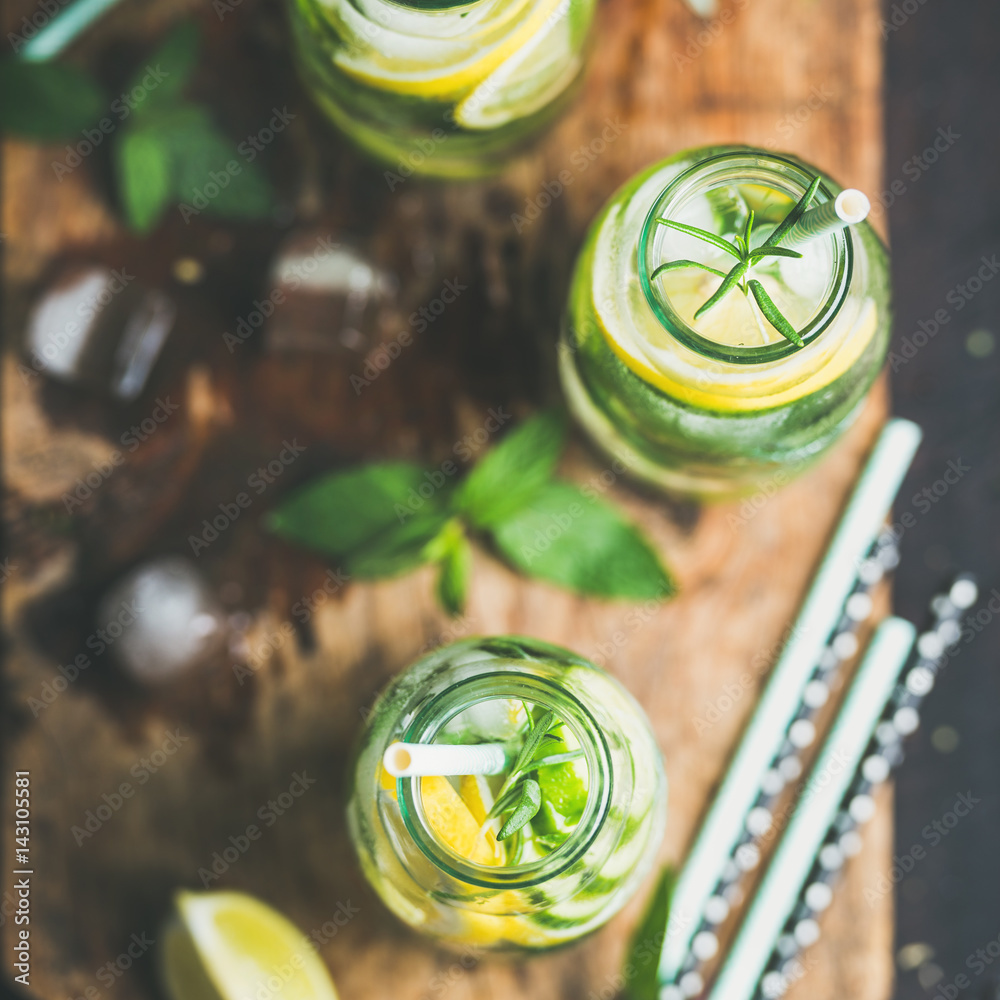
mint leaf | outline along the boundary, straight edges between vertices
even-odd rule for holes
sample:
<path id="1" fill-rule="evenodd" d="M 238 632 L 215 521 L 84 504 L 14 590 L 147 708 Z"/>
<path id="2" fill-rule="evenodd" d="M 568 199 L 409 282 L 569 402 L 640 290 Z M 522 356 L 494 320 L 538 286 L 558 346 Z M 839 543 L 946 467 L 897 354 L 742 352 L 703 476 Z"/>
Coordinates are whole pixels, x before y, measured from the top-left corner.
<path id="1" fill-rule="evenodd" d="M 107 100 L 102 91 L 91 78 L 70 66 L 53 62 L 30 62 L 7 58 L 0 61 L 0 129 L 8 133 L 44 142 L 74 138 L 84 129 L 98 121 L 107 109 Z"/>
<path id="2" fill-rule="evenodd" d="M 397 524 L 369 540 L 344 558 L 344 565 L 350 575 L 364 579 L 376 579 L 398 575 L 433 560 L 439 538 L 450 521 L 446 513 L 427 512 L 419 514 L 402 524 Z"/>
<path id="3" fill-rule="evenodd" d="M 658 970 L 663 943 L 667 932 L 671 899 L 676 879 L 674 871 L 667 866 L 662 872 L 652 895 L 646 912 L 633 934 L 628 949 L 627 967 L 632 970 L 632 974 L 626 978 L 625 995 L 629 1000 L 658 1000 L 660 989 L 658 978 Z"/>
<path id="4" fill-rule="evenodd" d="M 281 537 L 338 558 L 344 557 L 413 520 L 422 512 L 435 513 L 444 510 L 445 498 L 438 491 L 425 500 L 417 491 L 427 483 L 423 468 L 409 462 L 385 462 L 358 467 L 324 476 L 298 491 L 272 511 L 267 520 L 267 527 Z"/>
<path id="5" fill-rule="evenodd" d="M 472 553 L 470 545 L 460 524 L 453 522 L 444 534 L 444 553 L 439 563 L 439 573 L 437 583 L 437 595 L 441 604 L 450 615 L 457 616 L 463 612 L 467 595 L 472 565 Z"/>
<path id="6" fill-rule="evenodd" d="M 235 144 L 216 128 L 203 108 L 195 105 L 183 105 L 157 115 L 156 122 L 171 150 L 174 181 L 174 192 L 179 201 L 197 210 L 223 216 L 239 218 L 256 218 L 267 214 L 271 209 L 273 198 L 270 182 L 257 164 L 246 162 L 237 153 Z"/>
<path id="7" fill-rule="evenodd" d="M 541 806 L 541 796 L 539 784 L 533 779 L 528 778 L 522 783 L 519 801 L 509 817 L 496 835 L 496 840 L 501 841 L 507 839 L 529 822 L 537 813 Z"/>
<path id="8" fill-rule="evenodd" d="M 170 199 L 171 189 L 170 166 L 170 151 L 154 129 L 133 129 L 122 136 L 115 149 L 122 204 L 129 224 L 138 232 L 146 232 L 157 222 Z"/>
<path id="9" fill-rule="evenodd" d="M 475 465 L 456 492 L 454 500 L 456 510 L 465 515 L 472 524 L 481 528 L 487 528 L 507 518 L 522 508 L 539 489 L 550 480 L 565 443 L 566 429 L 565 417 L 559 412 L 545 412 L 530 418 L 508 434 Z"/>
<path id="10" fill-rule="evenodd" d="M 162 107 L 178 100 L 189 81 L 197 63 L 200 46 L 199 29 L 193 21 L 185 21 L 171 30 L 162 44 L 135 73 L 124 92 L 134 104 L 134 113 L 138 115 L 153 109 Z M 137 98 L 136 91 L 143 95 Z"/>
<path id="11" fill-rule="evenodd" d="M 636 527 L 630 523 L 613 507 L 596 498 L 585 497 L 577 487 L 567 482 L 555 481 L 542 488 L 524 508 L 493 528 L 492 535 L 498 549 L 514 566 L 530 576 L 547 580 L 579 593 L 611 598 L 645 599 L 670 596 L 676 588 L 653 548 Z"/>

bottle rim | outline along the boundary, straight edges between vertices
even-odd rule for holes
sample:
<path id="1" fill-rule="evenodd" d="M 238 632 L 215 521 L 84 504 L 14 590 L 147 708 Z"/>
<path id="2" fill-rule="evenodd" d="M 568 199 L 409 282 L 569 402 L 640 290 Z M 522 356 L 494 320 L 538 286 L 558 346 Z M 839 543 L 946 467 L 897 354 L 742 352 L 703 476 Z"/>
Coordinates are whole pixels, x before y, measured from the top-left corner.
<path id="1" fill-rule="evenodd" d="M 384 0 L 389 6 L 396 6 L 411 11 L 425 12 L 430 13 L 451 12 L 464 8 L 469 10 L 484 5 L 488 0 Z"/>
<path id="2" fill-rule="evenodd" d="M 637 247 L 639 280 L 646 301 L 662 327 L 678 341 L 701 356 L 716 361 L 746 365 L 770 363 L 790 356 L 804 349 L 786 340 L 770 344 L 747 347 L 721 344 L 703 336 L 688 325 L 672 307 L 666 295 L 655 288 L 648 277 L 656 265 L 654 258 L 659 217 L 668 217 L 690 196 L 726 182 L 763 182 L 787 194 L 797 202 L 818 172 L 795 158 L 747 147 L 740 150 L 714 154 L 700 160 L 671 180 L 655 199 L 645 218 Z M 833 247 L 834 272 L 829 293 L 805 327 L 798 331 L 806 347 L 813 343 L 830 327 L 847 298 L 854 272 L 854 239 L 849 227 L 829 235 Z M 821 181 L 810 208 L 836 198 L 836 191 L 820 173 Z"/>
<path id="3" fill-rule="evenodd" d="M 595 841 L 609 813 L 613 789 L 613 775 L 610 749 L 596 719 L 579 699 L 548 678 L 509 669 L 492 671 L 487 675 L 463 679 L 437 693 L 414 716 L 401 738 L 408 742 L 429 742 L 456 716 L 474 705 L 491 699 L 506 698 L 529 701 L 555 711 L 562 722 L 570 726 L 584 751 L 589 773 L 588 797 L 583 815 L 564 843 L 545 857 L 525 864 L 497 867 L 477 864 L 459 855 L 437 837 L 424 817 L 419 788 L 420 778 L 397 778 L 397 798 L 404 825 L 418 848 L 437 867 L 459 881 L 484 888 L 515 889 L 532 887 L 558 876 L 581 860 Z"/>

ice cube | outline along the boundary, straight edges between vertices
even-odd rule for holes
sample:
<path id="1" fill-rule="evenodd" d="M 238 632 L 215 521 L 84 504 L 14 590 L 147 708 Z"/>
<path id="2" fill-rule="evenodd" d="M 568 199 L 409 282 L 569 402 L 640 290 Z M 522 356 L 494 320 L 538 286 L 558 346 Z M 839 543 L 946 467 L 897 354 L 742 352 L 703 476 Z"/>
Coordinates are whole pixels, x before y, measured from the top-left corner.
<path id="1" fill-rule="evenodd" d="M 509 739 L 522 729 L 526 722 L 526 712 L 521 702 L 510 699 L 495 698 L 478 703 L 463 711 L 448 723 L 443 732 L 465 739 L 485 741 L 504 741 Z"/>
<path id="2" fill-rule="evenodd" d="M 113 653 L 126 671 L 140 681 L 150 683 L 170 680 L 205 662 L 224 639 L 224 616 L 203 578 L 191 563 L 181 557 L 165 557 L 142 564 L 115 584 L 102 599 L 99 611 L 99 624 Z"/>
<path id="3" fill-rule="evenodd" d="M 280 249 L 271 266 L 270 281 L 275 293 L 280 293 L 279 306 L 274 309 L 267 322 L 265 341 L 269 351 L 299 350 L 337 353 L 344 349 L 362 352 L 381 335 L 382 307 L 394 300 L 398 283 L 395 277 L 355 248 L 335 242 L 329 234 L 304 229 L 293 234 Z"/>
<path id="4" fill-rule="evenodd" d="M 174 302 L 161 292 L 142 287 L 126 269 L 115 270 L 95 265 L 72 263 L 66 265 L 37 302 L 29 318 L 25 344 L 32 368 L 55 379 L 109 391 L 119 399 L 130 401 L 139 396 L 173 326 L 176 313 Z"/>
<path id="5" fill-rule="evenodd" d="M 777 258 L 780 280 L 792 294 L 809 306 L 815 307 L 819 305 L 830 281 L 833 266 L 830 255 L 829 240 L 817 239 L 794 248 L 803 254 L 802 259 L 782 257 Z"/>
<path id="6" fill-rule="evenodd" d="M 700 226 L 730 239 L 733 235 L 742 235 L 749 212 L 746 204 L 738 188 L 733 185 L 723 185 L 710 189 L 706 194 L 705 199 L 711 212 L 713 223 L 707 226 Z"/>

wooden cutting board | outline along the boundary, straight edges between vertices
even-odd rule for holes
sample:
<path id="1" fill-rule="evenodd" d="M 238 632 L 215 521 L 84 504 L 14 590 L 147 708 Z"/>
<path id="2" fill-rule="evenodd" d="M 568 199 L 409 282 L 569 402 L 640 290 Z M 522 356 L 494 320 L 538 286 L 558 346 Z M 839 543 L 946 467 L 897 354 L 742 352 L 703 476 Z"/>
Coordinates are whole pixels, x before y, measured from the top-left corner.
<path id="1" fill-rule="evenodd" d="M 882 169 L 881 43 L 877 0 L 724 0 L 716 19 L 699 21 L 680 0 L 605 0 L 599 10 L 593 63 L 580 99 L 533 153 L 494 181 L 448 186 L 409 180 L 395 189 L 324 127 L 293 80 L 280 8 L 247 0 L 220 19 L 204 15 L 210 50 L 195 86 L 236 141 L 286 104 L 296 119 L 264 159 L 283 196 L 275 225 L 231 227 L 204 217 L 187 226 L 175 215 L 146 243 L 122 233 L 109 204 L 108 164 L 99 155 L 59 183 L 50 168 L 55 151 L 8 142 L 4 175 L 5 278 L 4 459 L 11 558 L 3 597 L 8 656 L 7 766 L 32 772 L 33 990 L 42 997 L 157 997 L 155 949 L 132 941 L 155 939 L 174 888 L 201 886 L 199 875 L 303 771 L 316 780 L 212 886 L 248 890 L 278 907 L 315 938 L 345 1000 L 610 998 L 641 898 L 590 940 L 566 951 L 520 963 L 446 954 L 401 925 L 380 905 L 355 868 L 342 820 L 345 757 L 377 690 L 424 649 L 464 634 L 517 632 L 564 644 L 608 667 L 644 704 L 665 754 L 671 797 L 662 860 L 681 861 L 887 409 L 882 385 L 849 437 L 819 467 L 756 507 L 673 505 L 614 480 L 607 492 L 646 528 L 680 581 L 681 595 L 665 605 L 605 604 L 521 580 L 480 549 L 467 614 L 452 623 L 436 608 L 429 571 L 374 585 L 349 584 L 319 606 L 304 626 L 294 608 L 326 578 L 323 562 L 265 536 L 257 519 L 288 488 L 338 464 L 385 455 L 441 463 L 497 409 L 521 416 L 554 396 L 553 342 L 572 261 L 588 222 L 615 187 L 644 165 L 688 146 L 735 140 L 795 151 L 847 184 L 876 192 Z M 130 684 L 104 656 L 35 717 L 28 704 L 86 644 L 98 595 L 124 569 L 150 554 L 191 553 L 186 539 L 289 439 L 306 451 L 242 518 L 195 560 L 244 632 L 243 645 L 198 677 L 154 692 Z M 136 408 L 122 411 L 86 394 L 18 375 L 15 361 L 29 304 L 53 262 L 65 254 L 131 267 L 147 282 L 168 285 L 186 309 L 187 345 Z M 308 233 L 350 242 L 400 279 L 395 312 L 359 346 L 268 351 L 261 337 L 230 353 L 221 336 L 267 287 L 267 259 L 295 216 Z M 837 896 L 796 997 L 880 1000 L 891 992 L 892 900 L 869 905 L 863 890 L 891 866 L 891 804 L 888 791 Z M 161 0 L 111 13 L 73 56 L 113 81 L 140 60 L 167 23 L 194 4 Z M 60 497 L 166 392 L 181 408 L 79 508 L 68 512 Z M 457 300 L 359 394 L 349 380 L 448 279 L 465 286 Z M 126 781 L 136 790 L 95 833 L 79 842 L 71 829 Z M 602 475 L 608 464 L 576 442 L 562 470 L 582 482 Z M 199 259 L 207 274 L 198 286 L 169 285 L 175 261 Z M 257 668 L 240 684 L 232 665 L 250 653 Z M 35 8 L 26 0 L 7 13 L 11 25 Z M 10 919 L 3 922 L 5 964 L 11 963 Z M 12 796 L 4 795 L 4 830 L 11 829 Z M 173 753 L 152 757 L 174 732 Z M 3 868 L 14 866 L 7 837 Z"/>

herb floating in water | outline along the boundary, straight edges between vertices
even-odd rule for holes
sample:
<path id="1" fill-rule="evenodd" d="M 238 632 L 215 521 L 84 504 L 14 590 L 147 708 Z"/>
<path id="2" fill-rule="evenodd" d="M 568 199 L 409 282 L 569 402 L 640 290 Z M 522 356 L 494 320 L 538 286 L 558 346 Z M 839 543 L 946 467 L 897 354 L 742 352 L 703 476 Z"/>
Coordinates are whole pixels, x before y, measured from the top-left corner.
<path id="1" fill-rule="evenodd" d="M 799 347 L 805 346 L 802 338 L 780 311 L 759 281 L 748 277 L 748 271 L 768 256 L 802 258 L 803 254 L 779 245 L 805 213 L 820 184 L 820 176 L 816 175 L 799 201 L 783 220 L 759 247 L 751 247 L 754 218 L 754 211 L 750 211 L 742 235 L 736 235 L 733 242 L 702 229 L 663 218 L 655 219 L 658 223 L 706 242 L 736 258 L 737 262 L 728 273 L 696 261 L 686 259 L 670 261 L 656 267 L 650 275 L 651 282 L 662 273 L 680 268 L 697 267 L 717 275 L 723 279 L 716 292 L 694 312 L 696 320 L 717 304 L 737 285 L 745 296 L 752 295 L 765 318 L 788 340 Z"/>
<path id="2" fill-rule="evenodd" d="M 496 836 L 497 841 L 504 841 L 524 827 L 540 811 L 542 798 L 539 782 L 529 775 L 541 768 L 578 759 L 584 755 L 582 749 L 546 756 L 546 751 L 554 744 L 561 744 L 562 740 L 554 731 L 560 727 L 561 723 L 550 709 L 534 723 L 529 709 L 527 713 L 529 731 L 512 769 L 506 778 L 486 819 L 508 815 Z"/>

